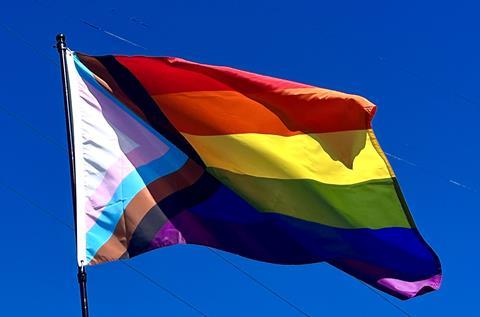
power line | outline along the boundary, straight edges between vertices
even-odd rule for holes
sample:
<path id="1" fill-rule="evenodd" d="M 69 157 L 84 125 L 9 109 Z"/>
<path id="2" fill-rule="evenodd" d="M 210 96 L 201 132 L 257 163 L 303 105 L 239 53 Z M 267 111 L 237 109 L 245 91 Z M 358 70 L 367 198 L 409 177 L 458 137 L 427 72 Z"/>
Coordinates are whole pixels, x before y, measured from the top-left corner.
<path id="1" fill-rule="evenodd" d="M 52 63 L 56 65 L 58 65 L 57 61 L 53 58 L 41 50 L 40 50 L 34 45 L 30 42 L 22 35 L 18 32 L 14 30 L 10 27 L 0 22 L 0 27 L 4 29 L 5 31 L 14 36 L 24 44 L 34 51 L 34 52 L 47 59 Z"/>
<path id="2" fill-rule="evenodd" d="M 58 224 L 62 225 L 67 228 L 73 231 L 74 230 L 73 226 L 69 224 L 64 220 L 59 217 L 55 213 L 48 209 L 43 207 L 39 204 L 29 198 L 21 192 L 16 189 L 15 188 L 4 183 L 0 181 L 0 186 L 9 191 L 12 192 L 20 198 L 46 215 L 50 217 L 55 220 Z"/>
<path id="3" fill-rule="evenodd" d="M 410 166 L 418 169 L 428 174 L 433 175 L 441 180 L 475 193 L 478 193 L 478 190 L 474 187 L 468 186 L 463 183 L 453 179 L 446 175 L 438 174 L 438 172 L 430 170 L 412 161 L 388 152 L 384 152 L 386 156 Z M 26 127 L 30 130 L 35 134 L 54 146 L 63 151 L 67 151 L 66 147 L 50 136 L 46 133 L 37 128 L 32 124 L 22 118 L 17 114 L 3 105 L 0 105 L 0 111 L 5 113 L 19 123 Z"/>
<path id="4" fill-rule="evenodd" d="M 311 317 L 310 315 L 296 305 L 291 302 L 287 299 L 271 288 L 237 265 L 225 257 L 217 251 L 209 247 L 208 250 L 214 254 L 219 258 L 233 267 L 238 271 L 255 283 L 266 290 L 273 295 L 291 307 L 304 316 Z"/>
<path id="5" fill-rule="evenodd" d="M 85 25 L 86 25 L 93 29 L 108 35 L 124 42 L 136 47 L 141 48 L 145 50 L 149 50 L 147 48 L 141 45 L 129 40 L 124 37 L 120 36 L 116 34 L 106 30 L 98 26 L 84 20 L 80 19 L 78 20 Z"/>
<path id="6" fill-rule="evenodd" d="M 474 193 L 478 193 L 478 190 L 475 188 L 464 184 L 449 177 L 445 175 L 439 174 L 437 172 L 420 165 L 404 158 L 387 152 L 384 152 L 386 156 L 401 162 L 412 167 L 416 168 L 422 172 L 430 175 L 438 179 L 451 184 L 472 192 Z"/>
<path id="7" fill-rule="evenodd" d="M 277 292 L 234 263 L 212 248 L 208 248 L 210 252 L 216 255 L 220 259 L 234 268 L 255 283 L 291 307 L 304 316 L 311 317 L 309 314 Z M 37 204 L 12 187 L 5 184 L 0 183 L 4 187 L 18 195 L 21 198 L 27 201 L 33 206 L 56 219 L 56 221 L 64 225 L 73 230 L 73 227 L 57 217 L 55 214 Z M 46 134 L 37 129 L 32 125 L 15 114 L 12 117 L 22 124 L 28 127 L 34 133 L 40 136 L 45 140 L 55 145 L 62 150 L 66 152 L 66 148 L 55 141 L 51 142 L 52 139 Z M 140 275 L 169 294 L 183 302 L 185 301 L 166 288 L 160 285 L 147 275 L 130 265 L 125 262 L 119 261 L 138 273 Z M 367 286 L 378 295 L 391 304 L 394 308 L 398 309 L 399 306 L 390 301 L 380 293 L 372 289 L 368 285 L 364 284 Z M 415 163 L 405 160 L 391 154 L 387 153 L 388 155 L 407 162 L 410 166 L 419 167 Z M 6 109 L 4 107 L 0 106 L 0 110 Z M 197 310 L 197 309 L 192 306 L 192 309 Z M 400 308 L 401 312 L 405 311 Z M 8 112 L 6 113 L 10 114 L 12 113 Z"/>
<path id="8" fill-rule="evenodd" d="M 43 214 L 48 216 L 55 220 L 58 224 L 62 225 L 71 231 L 74 230 L 73 226 L 68 223 L 64 220 L 57 216 L 56 213 L 42 206 L 29 198 L 21 192 L 13 187 L 6 184 L 0 181 L 0 186 L 9 191 L 13 193 L 36 209 L 41 211 Z M 158 282 L 139 269 L 123 261 L 118 261 L 120 262 L 146 280 L 169 295 L 188 307 L 195 311 L 202 316 L 208 316 L 188 301 L 166 287 L 162 285 Z"/>
<path id="9" fill-rule="evenodd" d="M 291 307 L 304 316 L 311 317 L 311 316 L 299 307 L 262 282 L 222 255 L 214 249 L 209 248 L 210 252 L 214 253 L 220 259 L 234 268 L 252 281 Z M 131 269 L 151 283 L 194 310 L 205 317 L 206 315 L 188 302 L 151 278 L 148 275 L 123 261 L 119 261 L 123 264 Z M 0 109 L 22 124 L 30 129 L 35 134 L 40 136 L 45 140 L 53 144 L 61 150 L 66 151 L 66 148 L 58 143 L 47 135 L 36 128 L 31 124 L 14 113 L 13 113 L 4 107 L 0 106 Z M 73 231 L 73 227 L 59 218 L 53 213 L 37 204 L 12 187 L 5 184 L 0 184 L 1 186 L 13 192 L 23 199 L 30 203 L 33 206 L 42 211 L 47 215 L 52 217 L 58 222 L 66 226 Z M 399 310 L 399 306 L 390 301 L 377 292 L 377 296 L 381 296 L 395 308 Z"/>
<path id="10" fill-rule="evenodd" d="M 124 37 L 107 30 L 97 25 L 80 18 L 78 18 L 70 14 L 66 14 L 63 11 L 61 16 L 64 20 L 68 19 L 70 23 L 70 20 L 75 20 L 97 31 L 107 35 L 128 44 L 144 50 L 148 50 L 148 48 L 128 39 Z M 39 5 L 45 8 L 50 9 L 52 8 L 40 1 L 34 1 Z M 133 18 L 135 19 L 131 19 L 132 22 L 137 23 L 144 26 L 148 26 L 140 20 Z"/>
<path id="11" fill-rule="evenodd" d="M 130 264 L 124 261 L 120 261 L 120 263 L 121 263 L 137 273 L 138 274 L 150 282 L 154 285 L 178 300 L 195 311 L 199 314 L 203 316 L 207 317 L 207 315 L 187 301 L 173 292 L 167 288 L 161 285 L 156 281 L 137 268 L 134 267 Z"/>
<path id="12" fill-rule="evenodd" d="M 40 130 L 22 118 L 12 111 L 0 105 L 0 111 L 2 111 L 16 120 L 43 138 L 50 143 L 65 150 L 67 149 L 64 146 L 60 144 L 52 138 L 44 133 L 40 132 Z M 11 28 L 7 26 L 0 22 L 0 26 L 11 34 L 15 36 L 26 45 L 33 50 L 38 54 L 43 57 L 47 58 L 51 62 L 57 66 L 57 62 L 49 56 L 41 51 L 37 50 L 35 46 L 24 38 L 22 35 Z M 396 160 L 425 171 L 430 174 L 434 174 L 437 178 L 439 173 L 435 172 L 433 173 L 425 168 L 420 166 L 413 162 L 393 154 L 385 152 L 386 155 Z M 444 177 L 440 177 L 444 181 L 472 192 L 478 193 L 478 190 L 470 186 L 464 184 L 447 176 L 444 175 Z M 472 100 L 458 94 L 464 100 L 472 104 L 476 104 Z M 80 21 L 94 28 L 99 28 L 85 21 Z M 406 72 L 415 75 L 412 71 L 404 70 Z M 436 85 L 437 89 L 441 86 Z M 387 61 L 384 58 L 380 60 Z"/>
<path id="13" fill-rule="evenodd" d="M 294 304 L 266 285 L 219 253 L 215 249 L 207 248 L 219 258 L 233 267 L 238 271 L 263 288 L 290 306 L 304 316 L 311 317 L 311 316 Z M 68 150 L 52 139 L 46 134 L 37 129 L 32 125 L 18 116 L 12 113 L 0 105 L 0 109 L 13 117 L 17 121 L 30 129 L 35 134 L 42 137 L 46 141 L 54 145 L 61 150 L 65 152 Z M 16 190 L 12 187 L 0 183 L 4 187 L 17 194 L 18 196 L 27 201 L 32 205 L 41 210 L 48 215 L 53 217 L 60 223 L 67 226 L 68 228 L 73 230 L 73 227 L 57 217 L 55 214 L 45 209 Z M 160 285 L 150 278 L 130 265 L 120 260 L 120 262 L 134 270 L 149 281 L 179 300 L 183 302 L 183 300 L 179 297 L 177 298 L 176 294 L 172 293 L 167 289 Z M 197 310 L 193 305 L 191 309 Z M 184 302 L 188 305 L 190 303 Z"/>
<path id="14" fill-rule="evenodd" d="M 311 317 L 311 316 L 299 307 L 262 282 L 222 255 L 213 249 L 209 248 L 210 251 L 223 261 L 231 266 L 261 287 L 291 307 L 304 316 Z M 196 311 L 200 314 L 205 316 L 205 314 L 173 292 L 161 285 L 144 273 L 123 261 L 119 261 L 159 288 Z M 47 141 L 48 141 L 64 151 L 66 151 L 65 147 L 60 145 L 46 134 L 37 129 L 30 123 L 10 111 L 5 111 L 5 107 L 0 106 L 0 110 L 2 110 L 8 114 L 13 118 L 25 126 L 26 126 L 34 133 L 40 136 Z M 12 187 L 1 184 L 4 187 L 15 193 L 20 197 L 28 202 L 35 207 L 41 210 L 47 215 L 51 216 L 64 225 L 73 230 L 73 228 L 60 219 L 53 213 L 44 208 L 32 201 Z M 395 304 L 379 293 L 375 291 L 376 294 L 391 304 L 394 308 L 399 309 L 399 306 Z M 414 163 L 408 162 L 413 166 L 418 166 Z M 400 311 L 405 312 L 401 307 Z M 375 290 L 371 289 L 369 290 L 373 291 Z"/>
<path id="15" fill-rule="evenodd" d="M 472 99 L 472 98 L 451 88 L 443 84 L 436 80 L 433 80 L 419 73 L 413 71 L 404 66 L 403 66 L 398 63 L 393 63 L 387 58 L 382 56 L 378 56 L 378 60 L 382 63 L 386 64 L 393 68 L 397 69 L 397 71 L 405 73 L 410 75 L 423 83 L 426 82 L 430 84 L 430 86 L 440 90 L 445 91 L 445 90 L 449 91 L 451 95 L 456 97 L 462 100 L 471 105 L 476 106 L 480 106 L 480 101 Z"/>
<path id="16" fill-rule="evenodd" d="M 220 259 L 234 268 L 239 272 L 264 289 L 291 307 L 304 316 L 311 317 L 309 314 L 258 279 L 225 257 L 217 251 L 211 248 L 207 249 L 214 254 Z M 41 206 L 30 199 L 14 188 L 5 184 L 0 183 L 1 186 L 13 192 L 22 199 L 43 212 L 47 215 L 53 218 L 59 223 L 72 230 L 73 230 L 73 227 L 61 219 L 56 216 L 56 214 Z M 206 315 L 205 314 L 183 299 L 151 278 L 147 275 L 134 267 L 123 261 L 119 261 L 153 284 L 177 299 L 202 315 Z M 37 129 L 33 125 L 14 114 L 13 118 L 30 129 L 35 134 L 39 135 L 45 140 L 55 145 L 62 150 L 66 152 L 66 148 L 55 141 L 51 142 L 52 139 L 46 134 Z M 405 311 L 378 292 L 365 284 L 368 288 L 389 303 L 395 308 L 405 313 Z M 0 106 L 0 110 L 5 109 L 4 107 Z M 411 163 L 413 167 L 418 165 Z"/>
<path id="17" fill-rule="evenodd" d="M 389 299 L 381 293 L 364 282 L 360 280 L 359 280 L 365 287 L 388 303 L 393 307 L 406 316 L 410 317 L 414 317 L 412 315 Z"/>
<path id="18" fill-rule="evenodd" d="M 404 66 L 394 63 L 387 57 L 381 56 L 377 56 L 375 61 L 389 65 L 393 68 L 397 69 L 397 71 L 406 73 L 424 82 L 426 81 L 432 87 L 443 90 L 447 89 L 452 95 L 472 105 L 479 106 L 480 108 L 480 101 L 472 98 L 451 88 L 446 86 L 419 73 L 413 71 Z M 145 47 L 116 34 L 109 32 L 98 26 L 84 20 L 69 16 L 88 26 L 100 32 L 102 32 L 134 46 L 147 50 L 149 49 Z M 147 31 L 151 32 L 150 26 L 137 18 L 133 17 L 130 17 L 129 20 L 144 27 Z M 46 4 L 40 1 L 34 1 L 43 7 L 48 8 Z M 332 32 L 324 32 L 323 35 L 328 35 Z M 357 37 L 352 39 L 355 41 L 358 41 Z M 33 46 L 32 48 L 36 50 Z"/>
<path id="19" fill-rule="evenodd" d="M 1 105 L 0 106 L 0 111 L 4 112 L 6 114 L 11 117 L 16 121 L 33 132 L 33 133 L 42 138 L 49 143 L 53 145 L 59 149 L 65 151 L 67 151 L 66 147 L 45 133 L 41 131 L 33 125 L 19 116 L 19 115 L 15 113 L 9 109 Z"/>
<path id="20" fill-rule="evenodd" d="M 269 287 L 241 268 L 217 252 L 212 249 L 208 249 L 224 261 L 232 266 L 251 280 L 278 298 L 286 303 L 304 316 L 310 316 L 305 312 Z M 156 286 L 169 294 L 201 315 L 206 316 L 205 314 L 196 308 L 187 301 L 183 299 L 154 280 L 144 273 L 130 265 L 123 262 L 128 267 L 133 270 Z M 55 216 L 55 213 L 47 212 L 48 210 L 30 201 L 25 199 L 26 197 L 12 187 L 6 186 L 3 183 L 3 187 L 8 189 L 27 201 L 35 207 L 41 210 L 46 214 L 55 218 L 57 221 L 62 223 L 71 229 L 73 228 L 64 222 L 62 220 Z M 32 49 L 44 57 L 46 57 L 55 64 L 57 64 L 53 59 L 37 50 L 35 46 L 34 46 L 18 33 L 9 28 L 4 25 L 0 24 L 3 28 L 12 34 L 16 35 L 19 38 Z M 2 106 L 2 110 L 23 124 L 27 126 L 34 132 L 40 135 L 42 135 L 34 126 L 17 116 L 7 111 Z M 110 34 L 104 30 L 83 20 L 79 21 L 93 28 L 130 43 L 131 44 L 146 49 L 146 48 L 142 46 L 118 36 L 114 34 Z M 405 311 L 368 285 L 364 284 L 372 291 L 389 303 L 397 309 L 408 316 L 411 316 Z M 469 188 L 465 186 L 450 180 L 450 183 L 462 185 L 462 187 Z M 53 139 L 42 137 L 45 139 L 50 139 L 51 144 Z M 64 150 L 67 150 L 63 147 Z"/>
<path id="21" fill-rule="evenodd" d="M 30 48 L 42 56 L 47 58 L 57 66 L 57 62 L 49 56 L 36 48 L 33 44 L 26 40 L 22 35 L 11 28 L 5 25 L 0 22 L 0 27 L 4 28 L 8 32 L 15 36 Z M 404 67 L 396 66 L 386 58 L 379 56 L 378 60 L 397 68 L 398 70 L 409 74 L 419 79 L 424 79 L 434 87 L 439 89 L 443 89 L 442 85 L 435 82 Z M 477 189 L 462 183 L 447 176 L 442 179 L 451 184 L 473 192 L 478 193 Z M 415 163 L 403 158 L 390 153 L 385 152 L 386 155 L 394 159 L 428 172 L 428 169 L 420 167 Z M 468 97 L 454 90 L 450 89 L 451 93 L 459 98 L 472 105 L 480 106 L 480 104 Z M 79 20 L 80 22 L 100 31 L 104 32 L 103 29 L 88 22 L 83 20 Z M 146 49 L 147 48 L 119 36 L 112 35 L 131 44 Z M 18 120 L 22 120 L 4 107 L 0 107 L 0 110 L 2 110 L 11 116 Z M 32 130 L 37 130 L 33 126 L 27 123 L 27 126 Z M 42 138 L 53 140 L 53 139 L 43 134 Z M 429 174 L 433 174 L 438 177 L 438 172 L 432 173 L 430 170 Z M 45 7 L 47 6 L 39 1 L 36 3 L 38 3 Z"/>
<path id="22" fill-rule="evenodd" d="M 210 248 L 207 248 L 219 258 L 233 267 L 254 282 L 293 308 L 301 314 L 308 317 L 312 317 L 311 316 L 294 304 L 266 285 L 244 270 L 226 258 L 215 250 Z M 21 198 L 25 200 L 35 207 L 54 219 L 61 224 L 67 227 L 73 231 L 73 227 L 59 218 L 53 213 L 33 201 L 12 187 L 5 184 L 0 183 L 0 185 L 16 194 Z M 30 129 L 35 134 L 42 137 L 45 140 L 54 145 L 61 150 L 66 151 L 66 148 L 50 138 L 48 135 L 40 131 L 28 122 L 10 112 L 0 105 L 0 109 L 10 115 L 19 122 Z M 152 283 L 179 300 L 190 306 L 189 302 L 184 302 L 184 300 L 149 277 L 142 272 L 125 262 L 121 261 L 120 262 L 136 272 Z M 197 311 L 197 309 L 193 306 L 191 308 Z M 198 313 L 203 314 L 200 310 Z"/>

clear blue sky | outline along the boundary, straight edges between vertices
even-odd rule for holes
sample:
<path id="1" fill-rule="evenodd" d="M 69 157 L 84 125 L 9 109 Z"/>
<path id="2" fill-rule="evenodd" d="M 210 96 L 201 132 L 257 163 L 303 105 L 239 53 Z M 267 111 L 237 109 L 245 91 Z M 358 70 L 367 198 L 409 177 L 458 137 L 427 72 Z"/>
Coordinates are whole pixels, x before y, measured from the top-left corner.
<path id="1" fill-rule="evenodd" d="M 96 1 L 20 0 L 0 3 L 1 78 L 0 123 L 2 172 L 0 176 L 1 219 L 0 304 L 2 316 L 79 316 L 79 307 L 73 233 L 46 213 L 50 212 L 62 221 L 72 224 L 67 154 L 60 148 L 66 145 L 62 95 L 56 51 L 52 47 L 56 33 L 65 32 L 71 49 L 93 54 L 133 54 L 177 56 L 201 62 L 226 65 L 365 96 L 379 106 L 373 125 L 384 150 L 407 161 L 390 158 L 421 232 L 440 257 L 445 272 L 442 290 L 406 302 L 390 299 L 413 316 L 473 316 L 477 310 L 479 276 L 476 269 L 479 260 L 478 235 L 480 186 L 478 177 L 480 94 L 479 88 L 480 57 L 478 5 L 457 0 L 448 5 L 433 1 L 392 2 L 338 1 Z M 210 316 L 301 316 L 298 312 L 254 283 L 203 247 L 179 246 L 150 252 L 128 262 Z M 325 264 L 286 266 L 265 264 L 222 252 L 226 257 L 312 316 L 403 316 L 400 312 L 353 278 Z M 195 312 L 119 262 L 88 268 L 91 316 L 198 316 Z M 136 47 L 83 24 L 81 19 L 146 47 Z"/>

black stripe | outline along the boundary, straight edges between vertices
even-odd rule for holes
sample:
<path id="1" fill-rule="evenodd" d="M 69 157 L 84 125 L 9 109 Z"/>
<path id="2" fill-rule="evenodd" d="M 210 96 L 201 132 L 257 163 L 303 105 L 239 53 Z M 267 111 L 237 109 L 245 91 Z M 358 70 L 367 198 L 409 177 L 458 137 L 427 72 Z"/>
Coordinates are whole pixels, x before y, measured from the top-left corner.
<path id="1" fill-rule="evenodd" d="M 202 167 L 206 167 L 197 153 L 179 131 L 175 128 L 148 93 L 137 78 L 124 66 L 117 61 L 113 55 L 95 57 L 108 70 L 120 88 L 128 97 L 144 114 L 149 124 L 157 131 Z"/>
<path id="2" fill-rule="evenodd" d="M 206 200 L 215 193 L 222 184 L 207 172 L 204 172 L 200 178 L 192 185 L 174 193 L 164 199 L 155 206 L 150 209 L 139 224 L 132 235 L 128 248 L 128 254 L 132 257 L 145 252 L 149 250 L 150 243 L 161 228 L 165 222 L 165 216 L 170 219 L 183 210 L 190 208 Z"/>
<path id="3" fill-rule="evenodd" d="M 194 206 L 207 199 L 216 192 L 221 183 L 207 172 L 204 172 L 200 178 L 193 184 L 165 198 L 155 206 L 150 209 L 139 224 L 132 235 L 127 252 L 121 257 L 132 257 L 148 250 L 151 241 L 160 229 L 165 223 L 165 217 L 169 218 L 174 216 L 186 208 Z M 95 57 L 107 70 L 114 79 L 117 85 L 122 91 L 143 113 L 147 123 L 203 168 L 206 166 L 194 149 L 168 119 L 135 76 L 124 66 L 116 60 L 113 55 Z"/>

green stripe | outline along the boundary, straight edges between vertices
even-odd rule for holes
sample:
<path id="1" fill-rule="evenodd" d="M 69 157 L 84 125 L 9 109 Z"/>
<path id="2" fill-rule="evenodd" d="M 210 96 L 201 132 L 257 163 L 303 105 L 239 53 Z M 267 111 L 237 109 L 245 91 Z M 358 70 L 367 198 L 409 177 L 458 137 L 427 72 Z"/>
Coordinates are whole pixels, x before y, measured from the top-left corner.
<path id="1" fill-rule="evenodd" d="M 409 222 L 396 192 L 392 178 L 369 181 L 350 185 L 340 185 L 324 184 L 310 179 L 272 179 L 239 174 L 216 168 L 208 168 L 209 172 L 260 211 L 267 212 L 274 212 L 317 223 L 340 228 L 363 228 L 378 229 L 388 227 L 396 227 L 411 228 Z"/>

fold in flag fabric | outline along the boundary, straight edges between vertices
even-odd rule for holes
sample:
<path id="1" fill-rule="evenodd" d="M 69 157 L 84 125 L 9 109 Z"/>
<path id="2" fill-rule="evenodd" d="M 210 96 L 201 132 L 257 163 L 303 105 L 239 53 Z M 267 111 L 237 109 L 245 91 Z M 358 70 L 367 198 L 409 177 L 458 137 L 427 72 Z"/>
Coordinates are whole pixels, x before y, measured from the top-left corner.
<path id="1" fill-rule="evenodd" d="M 402 299 L 409 298 L 440 288 L 441 268 L 438 258 L 419 233 L 413 221 L 394 174 L 370 126 L 376 107 L 364 98 L 226 67 L 206 65 L 169 57 L 89 56 L 68 51 L 67 63 L 72 97 L 77 208 L 77 248 L 79 264 L 90 265 L 132 257 L 157 248 L 180 244 L 194 244 L 208 246 L 257 260 L 280 264 L 306 264 L 324 261 L 377 288 Z"/>

